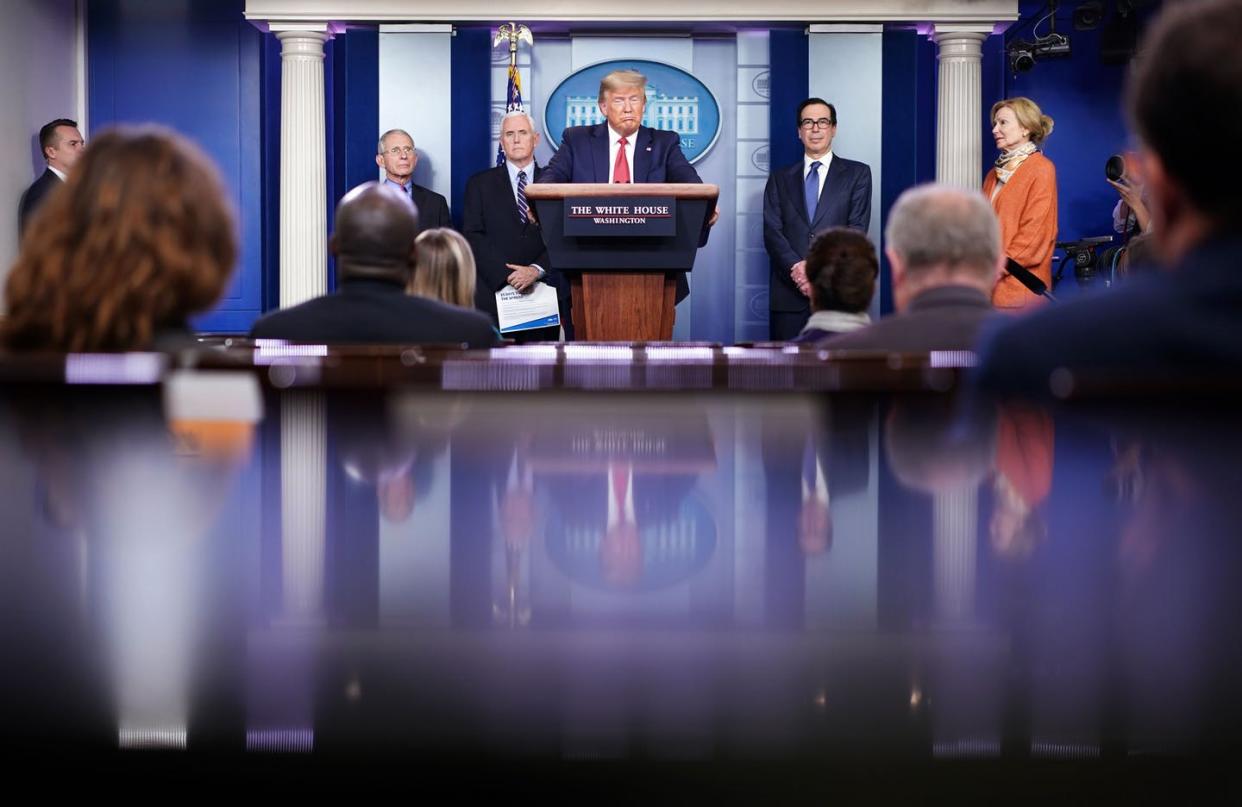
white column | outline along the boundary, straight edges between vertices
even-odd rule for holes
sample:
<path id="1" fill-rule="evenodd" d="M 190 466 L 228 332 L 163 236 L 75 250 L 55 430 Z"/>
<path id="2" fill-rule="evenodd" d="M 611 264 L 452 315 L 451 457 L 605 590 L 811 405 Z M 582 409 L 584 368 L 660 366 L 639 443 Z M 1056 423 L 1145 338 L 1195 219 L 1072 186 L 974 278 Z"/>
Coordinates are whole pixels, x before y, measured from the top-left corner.
<path id="1" fill-rule="evenodd" d="M 974 615 L 978 530 L 977 505 L 977 487 L 969 486 L 960 489 L 935 493 L 933 501 L 933 597 L 935 618 L 941 626 L 961 626 L 972 622 Z"/>
<path id="2" fill-rule="evenodd" d="M 327 486 L 325 403 L 322 391 L 286 390 L 281 397 L 281 544 L 282 558 L 283 622 L 296 625 L 318 625 L 323 617 L 324 568 L 326 537 L 326 504 Z"/>
<path id="3" fill-rule="evenodd" d="M 948 25 L 936 24 L 933 37 L 938 46 L 938 116 L 936 177 L 938 182 L 969 189 L 980 189 L 982 182 L 982 164 L 981 133 L 983 124 L 981 104 L 981 45 L 993 28 L 974 25 Z"/>
<path id="4" fill-rule="evenodd" d="M 280 276 L 279 306 L 288 307 L 325 293 L 327 288 L 326 154 L 325 137 L 326 124 L 324 93 L 324 42 L 331 36 L 327 23 L 289 23 L 270 26 L 282 45 L 280 196 L 280 233 L 279 254 Z"/>

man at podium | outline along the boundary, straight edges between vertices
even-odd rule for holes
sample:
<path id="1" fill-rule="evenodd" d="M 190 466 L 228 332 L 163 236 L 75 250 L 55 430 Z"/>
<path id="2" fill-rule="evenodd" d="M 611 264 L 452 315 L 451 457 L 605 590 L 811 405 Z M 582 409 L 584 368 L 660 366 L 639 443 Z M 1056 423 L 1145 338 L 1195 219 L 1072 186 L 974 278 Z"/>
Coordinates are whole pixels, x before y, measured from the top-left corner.
<path id="1" fill-rule="evenodd" d="M 677 132 L 653 129 L 642 125 L 646 101 L 647 78 L 636 70 L 615 70 L 602 78 L 597 101 L 607 122 L 589 126 L 570 127 L 564 130 L 562 144 L 537 180 L 541 183 L 702 183 L 700 177 L 681 151 L 680 138 Z M 689 293 L 688 285 L 684 272 L 677 275 L 676 301 L 680 303 Z"/>

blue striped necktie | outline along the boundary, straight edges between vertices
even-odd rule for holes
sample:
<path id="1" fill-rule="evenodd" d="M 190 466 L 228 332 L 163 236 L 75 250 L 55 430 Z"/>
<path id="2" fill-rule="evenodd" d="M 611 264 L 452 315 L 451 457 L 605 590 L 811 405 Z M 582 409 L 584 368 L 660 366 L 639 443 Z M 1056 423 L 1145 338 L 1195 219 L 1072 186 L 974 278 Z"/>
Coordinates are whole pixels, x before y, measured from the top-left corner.
<path id="1" fill-rule="evenodd" d="M 524 170 L 517 173 L 517 202 L 520 218 L 523 223 L 528 223 L 528 204 L 525 191 L 526 185 L 526 173 Z"/>

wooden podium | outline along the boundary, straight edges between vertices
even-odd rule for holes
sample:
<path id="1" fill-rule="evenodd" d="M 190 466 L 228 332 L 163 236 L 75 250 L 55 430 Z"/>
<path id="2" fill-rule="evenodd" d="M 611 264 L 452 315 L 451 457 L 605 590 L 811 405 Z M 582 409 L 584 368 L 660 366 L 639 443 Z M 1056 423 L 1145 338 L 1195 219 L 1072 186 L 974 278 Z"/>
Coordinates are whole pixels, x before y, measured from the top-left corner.
<path id="1" fill-rule="evenodd" d="M 708 223 L 715 209 L 719 187 L 709 184 L 530 184 L 525 191 L 540 223 L 552 265 L 570 279 L 574 328 L 580 341 L 670 341 L 674 325 L 676 285 L 679 275 L 692 269 L 697 249 L 707 242 Z M 638 200 L 673 200 L 668 215 L 610 214 L 601 205 L 613 204 L 625 209 L 642 211 L 648 208 L 631 205 Z M 582 205 L 595 206 L 591 214 L 577 215 Z M 594 230 L 585 235 L 582 227 Z"/>

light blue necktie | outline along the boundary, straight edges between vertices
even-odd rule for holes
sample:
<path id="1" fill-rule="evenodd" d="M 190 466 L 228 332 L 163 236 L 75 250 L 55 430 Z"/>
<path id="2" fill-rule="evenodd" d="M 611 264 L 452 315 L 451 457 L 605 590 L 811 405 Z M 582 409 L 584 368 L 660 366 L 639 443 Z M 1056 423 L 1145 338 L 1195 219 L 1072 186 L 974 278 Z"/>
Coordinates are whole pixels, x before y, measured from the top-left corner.
<path id="1" fill-rule="evenodd" d="M 814 222 L 819 195 L 819 178 L 818 173 L 822 163 L 814 160 L 811 164 L 805 180 L 805 194 L 806 208 L 808 216 L 808 221 Z"/>

